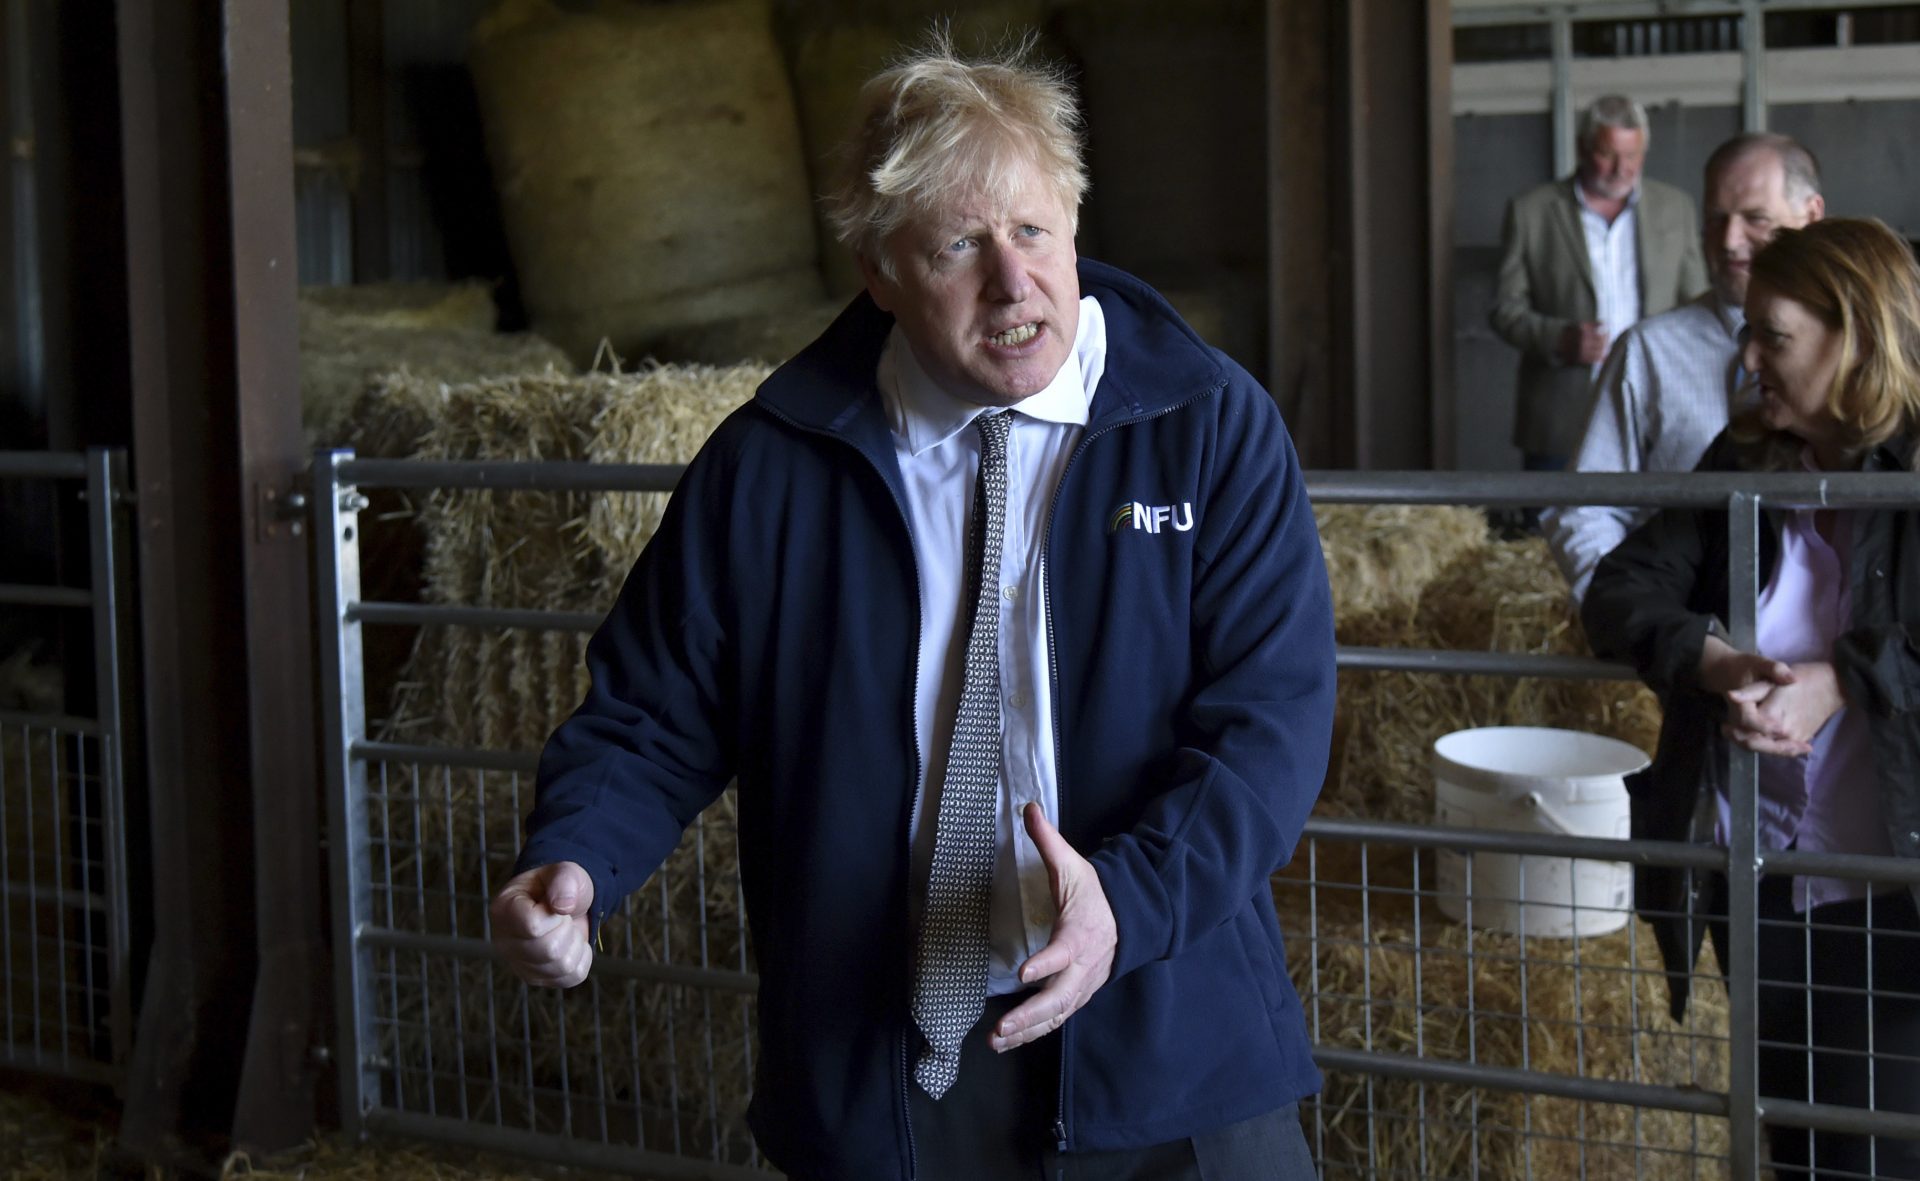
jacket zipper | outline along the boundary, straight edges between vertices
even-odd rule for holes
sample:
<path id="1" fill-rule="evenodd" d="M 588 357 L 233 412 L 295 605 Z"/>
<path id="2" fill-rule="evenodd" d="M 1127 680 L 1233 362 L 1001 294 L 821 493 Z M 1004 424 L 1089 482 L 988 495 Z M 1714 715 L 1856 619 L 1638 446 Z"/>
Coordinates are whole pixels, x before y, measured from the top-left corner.
<path id="1" fill-rule="evenodd" d="M 1094 439 L 1121 427 L 1149 421 L 1176 412 L 1224 389 L 1223 382 L 1180 402 L 1150 413 L 1108 424 L 1084 436 L 1071 454 L 1057 482 L 1049 506 L 1041 553 L 1042 580 L 1046 595 L 1046 636 L 1051 695 L 1050 724 L 1055 754 L 1056 785 L 1066 781 L 1064 752 L 1060 737 L 1059 704 L 1061 700 L 1053 612 L 1056 600 L 1051 581 L 1051 540 L 1062 491 L 1075 464 Z M 1056 1115 L 1051 1130 L 1056 1142 L 1056 1181 L 1065 1181 L 1064 1159 L 1070 1144 L 1066 1119 L 1073 1027 L 1070 1020 L 1060 1028 L 1060 1055 Z M 1057 828 L 1064 837 L 1066 826 L 1066 792 L 1056 790 Z"/>
<path id="2" fill-rule="evenodd" d="M 1226 388 L 1224 381 L 1198 394 L 1153 412 L 1111 423 L 1084 436 L 1067 461 L 1050 501 L 1042 548 L 1042 580 L 1047 596 L 1046 618 L 1049 677 L 1053 702 L 1059 702 L 1059 677 L 1052 608 L 1055 601 L 1051 581 L 1051 538 L 1066 477 L 1093 440 L 1122 426 L 1144 422 L 1176 412 Z M 906 1144 L 909 1181 L 918 1174 L 910 1107 L 910 1055 L 912 1023 L 910 1001 L 902 1029 L 899 1103 Z M 1061 1026 L 1060 1064 L 1056 1118 L 1051 1128 L 1059 1155 L 1064 1158 L 1070 1140 L 1065 1117 L 1069 1078 L 1071 1023 Z M 832 433 L 797 421 L 773 407 L 762 402 L 764 411 L 798 429 L 837 440 L 859 454 L 885 485 L 911 541 L 911 525 L 907 510 L 878 464 L 865 450 Z M 908 721 L 914 738 L 914 802 L 908 825 L 920 806 L 924 765 L 918 742 L 917 689 L 920 663 L 919 643 L 915 642 Z M 1050 712 L 1050 726 L 1055 753 L 1056 783 L 1065 779 L 1057 704 Z M 916 635 L 923 622 L 919 619 L 922 590 L 910 544 L 908 562 L 915 583 Z M 1064 834 L 1066 814 L 1064 793 L 1055 793 L 1059 816 L 1056 825 Z M 1059 1177 L 1064 1178 L 1064 1162 L 1058 1164 Z"/>
<path id="3" fill-rule="evenodd" d="M 917 637 L 923 625 L 921 617 L 923 592 L 911 543 L 911 521 L 906 508 L 878 463 L 865 450 L 834 433 L 799 422 L 763 401 L 760 407 L 775 418 L 797 429 L 834 440 L 859 454 L 886 488 L 909 538 L 908 565 L 914 579 L 916 624 L 913 660 L 906 713 L 914 751 L 914 798 L 908 817 L 909 832 L 922 803 L 924 760 L 918 741 L 918 680 L 920 672 L 920 647 Z M 910 1108 L 911 1041 L 914 1029 L 911 1011 L 911 977 L 909 973 L 906 1012 L 900 1035 L 900 1087 L 897 1095 L 906 1149 L 908 1181 L 917 1176 L 917 1163 Z M 911 891 L 911 859 L 909 854 L 908 878 Z M 911 842 L 909 838 L 902 845 L 909 853 Z"/>

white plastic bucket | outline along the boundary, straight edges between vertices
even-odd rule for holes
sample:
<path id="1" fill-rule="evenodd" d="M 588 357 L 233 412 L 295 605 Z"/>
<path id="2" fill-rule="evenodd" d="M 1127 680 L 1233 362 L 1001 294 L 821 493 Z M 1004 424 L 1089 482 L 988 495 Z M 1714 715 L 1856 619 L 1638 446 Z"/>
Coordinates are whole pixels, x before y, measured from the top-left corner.
<path id="1" fill-rule="evenodd" d="M 1648 756 L 1630 743 L 1582 732 L 1538 727 L 1493 727 L 1458 731 L 1436 739 L 1432 753 L 1438 825 L 1621 838 L 1629 836 L 1629 806 L 1623 778 L 1648 765 Z M 1625 863 L 1528 855 L 1480 853 L 1469 855 L 1444 849 L 1437 857 L 1436 882 L 1440 910 L 1456 920 L 1530 936 L 1602 935 L 1623 927 L 1631 914 L 1631 867 Z"/>

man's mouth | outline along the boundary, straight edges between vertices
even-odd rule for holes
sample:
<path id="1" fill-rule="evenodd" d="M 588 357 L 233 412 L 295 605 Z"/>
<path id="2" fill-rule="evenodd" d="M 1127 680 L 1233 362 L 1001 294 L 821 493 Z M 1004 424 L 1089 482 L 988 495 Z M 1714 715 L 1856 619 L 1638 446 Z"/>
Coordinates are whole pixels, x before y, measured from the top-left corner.
<path id="1" fill-rule="evenodd" d="M 1040 330 L 1040 324 L 1035 321 L 1005 330 L 1000 333 L 991 335 L 987 338 L 990 343 L 1002 347 L 1012 347 L 1025 343 L 1037 335 Z"/>

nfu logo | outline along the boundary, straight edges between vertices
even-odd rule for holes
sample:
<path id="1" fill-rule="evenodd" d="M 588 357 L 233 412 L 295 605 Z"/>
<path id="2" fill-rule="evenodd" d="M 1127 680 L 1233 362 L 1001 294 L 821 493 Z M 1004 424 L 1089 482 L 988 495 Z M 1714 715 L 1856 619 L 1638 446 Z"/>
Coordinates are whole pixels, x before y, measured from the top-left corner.
<path id="1" fill-rule="evenodd" d="M 1194 520 L 1191 502 L 1183 502 L 1177 506 L 1161 505 L 1148 506 L 1138 502 L 1126 502 L 1116 509 L 1110 518 L 1109 529 L 1110 534 L 1125 527 L 1157 534 L 1168 524 L 1176 531 L 1188 531 L 1193 528 Z"/>

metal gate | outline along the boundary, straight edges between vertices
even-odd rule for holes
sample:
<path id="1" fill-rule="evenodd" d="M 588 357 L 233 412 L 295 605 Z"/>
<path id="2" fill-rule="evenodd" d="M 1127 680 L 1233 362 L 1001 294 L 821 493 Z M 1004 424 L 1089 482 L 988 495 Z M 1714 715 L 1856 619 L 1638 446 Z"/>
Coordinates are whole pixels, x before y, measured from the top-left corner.
<path id="1" fill-rule="evenodd" d="M 1762 850 L 1755 840 L 1755 756 L 1735 752 L 1729 848 L 1315 817 L 1290 868 L 1274 880 L 1290 963 L 1329 1089 L 1302 1109 L 1324 1176 L 1759 1177 L 1761 1123 L 1920 1136 L 1920 1118 L 1759 1095 L 1756 1073 L 1754 957 L 1758 891 L 1764 875 L 1809 872 L 1895 884 L 1920 880 L 1920 862 Z M 351 1129 L 400 1132 L 565 1162 L 673 1177 L 766 1176 L 741 1117 L 753 1066 L 752 966 L 733 851 L 731 797 L 709 810 L 661 872 L 634 897 L 586 985 L 566 993 L 526 988 L 492 962 L 485 905 L 512 862 L 530 795 L 535 752 L 466 749 L 378 740 L 367 732 L 361 632 L 368 626 L 419 625 L 577 634 L 596 627 L 599 614 L 361 601 L 358 547 L 361 488 L 655 491 L 672 487 L 678 468 L 363 460 L 332 452 L 318 462 L 314 480 L 325 664 L 343 1112 Z M 1442 917 L 1432 864 L 1443 850 L 1463 856 L 1467 882 L 1487 856 L 1582 859 L 1720 870 L 1729 880 L 1730 974 L 1697 967 L 1695 992 L 1715 994 L 1709 1017 L 1670 1022 L 1654 942 L 1636 920 L 1604 939 L 1527 939 Z M 1316 502 L 1517 505 L 1592 503 L 1729 509 L 1736 601 L 1729 627 L 1737 643 L 1752 639 L 1760 505 L 1903 506 L 1920 502 L 1912 477 L 1768 477 L 1315 473 L 1308 483 Z M 1627 669 L 1581 657 L 1343 647 L 1342 670 L 1630 680 Z M 1579 909 L 1622 909 L 1620 899 L 1575 900 Z"/>
<path id="2" fill-rule="evenodd" d="M 59 495 L 83 494 L 88 518 L 90 586 L 0 584 L 0 606 L 86 614 L 89 626 L 74 631 L 89 637 L 94 690 L 91 716 L 74 716 L 50 702 L 0 712 L 0 1066 L 116 1085 L 122 1077 L 132 1029 L 124 797 L 122 643 L 129 584 L 126 542 L 118 520 L 126 496 L 123 452 L 96 450 L 81 454 L 0 452 L 0 479 L 51 483 Z"/>
<path id="3" fill-rule="evenodd" d="M 670 491 L 680 469 L 359 461 L 335 451 L 318 460 L 313 480 L 333 873 L 341 1109 L 349 1131 L 384 1131 L 665 1178 L 758 1178 L 768 1174 L 743 1120 L 755 1046 L 752 1004 L 756 984 L 745 933 L 729 795 L 701 818 L 663 869 L 602 930 L 603 944 L 587 984 L 565 992 L 527 987 L 495 963 L 487 931 L 487 904 L 514 862 L 531 793 L 536 751 L 454 748 L 432 741 L 384 742 L 368 732 L 362 630 L 398 626 L 481 630 L 489 636 L 576 637 L 598 626 L 599 614 L 362 601 L 359 556 L 362 489 Z"/>

